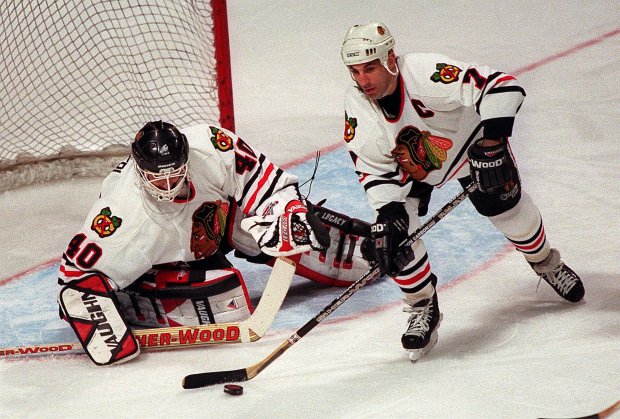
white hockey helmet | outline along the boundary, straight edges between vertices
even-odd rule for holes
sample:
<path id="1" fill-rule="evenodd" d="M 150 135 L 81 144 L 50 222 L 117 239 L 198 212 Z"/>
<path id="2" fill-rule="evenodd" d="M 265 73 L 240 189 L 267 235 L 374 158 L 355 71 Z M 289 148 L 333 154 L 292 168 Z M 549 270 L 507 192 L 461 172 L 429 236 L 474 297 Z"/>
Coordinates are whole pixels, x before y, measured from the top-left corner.
<path id="1" fill-rule="evenodd" d="M 341 54 L 343 62 L 347 66 L 366 63 L 378 59 L 385 68 L 389 70 L 387 63 L 389 51 L 394 48 L 395 41 L 385 24 L 378 22 L 375 22 L 363 25 L 355 25 L 349 29 L 345 37 L 341 50 Z"/>

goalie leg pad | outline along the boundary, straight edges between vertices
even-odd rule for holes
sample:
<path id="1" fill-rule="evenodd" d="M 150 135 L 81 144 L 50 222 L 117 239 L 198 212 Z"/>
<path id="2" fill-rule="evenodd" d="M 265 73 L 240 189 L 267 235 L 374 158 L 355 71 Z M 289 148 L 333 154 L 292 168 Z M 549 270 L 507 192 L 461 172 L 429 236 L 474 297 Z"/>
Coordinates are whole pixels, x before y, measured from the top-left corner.
<path id="1" fill-rule="evenodd" d="M 115 364 L 127 361 L 137 356 L 140 351 L 140 347 L 131 330 L 123 318 L 111 287 L 106 278 L 97 274 L 66 284 L 60 291 L 58 300 L 65 319 L 70 325 L 76 334 L 85 351 L 93 362 L 98 365 L 104 365 Z"/>
<path id="2" fill-rule="evenodd" d="M 207 270 L 153 270 L 131 286 L 117 293 L 125 317 L 133 325 L 145 327 L 159 327 L 192 326 L 206 324 L 237 322 L 247 319 L 251 315 L 253 308 L 241 273 L 235 268 L 224 268 Z"/>

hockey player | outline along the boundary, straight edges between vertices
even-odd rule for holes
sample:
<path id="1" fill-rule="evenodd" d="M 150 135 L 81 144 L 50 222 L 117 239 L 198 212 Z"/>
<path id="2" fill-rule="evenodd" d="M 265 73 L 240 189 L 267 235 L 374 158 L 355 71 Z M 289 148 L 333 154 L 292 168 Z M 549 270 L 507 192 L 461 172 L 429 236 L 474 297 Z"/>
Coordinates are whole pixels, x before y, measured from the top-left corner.
<path id="1" fill-rule="evenodd" d="M 275 257 L 295 255 L 301 275 L 331 285 L 347 285 L 359 277 L 368 266 L 359 253 L 359 236 L 371 235 L 369 226 L 322 207 L 314 207 L 311 213 L 304 198 L 300 195 L 296 177 L 283 171 L 232 132 L 211 125 L 197 125 L 181 131 L 168 122 L 154 121 L 146 124 L 137 134 L 131 146 L 131 156 L 116 167 L 103 183 L 100 196 L 92 208 L 81 230 L 72 238 L 62 258 L 59 274 L 59 302 L 62 317 L 69 322 L 93 362 L 103 365 L 128 361 L 139 354 L 139 345 L 131 333 L 131 326 L 160 327 L 242 321 L 251 314 L 252 308 L 242 275 L 224 255 L 235 248 L 237 255 L 256 261 L 268 262 Z"/>
<path id="2" fill-rule="evenodd" d="M 579 276 L 563 263 L 557 250 L 550 247 L 538 208 L 522 187 L 509 142 L 515 117 L 526 94 L 513 76 L 489 67 L 461 62 L 439 54 L 421 53 L 397 56 L 394 51 L 395 40 L 382 22 L 351 26 L 342 44 L 341 57 L 355 83 L 346 91 L 344 139 L 350 151 L 359 180 L 376 215 L 372 230 L 378 264 L 404 292 L 406 305 L 404 311 L 411 313 L 401 342 L 414 362 L 434 346 L 441 318 L 435 288 L 437 279 L 431 268 L 423 240 L 416 241 L 412 250 L 399 249 L 397 245 L 420 226 L 419 216 L 425 215 L 432 190 L 456 178 L 464 188 L 474 180 L 478 189 L 469 197 L 477 211 L 488 218 L 523 255 L 538 276 L 546 281 L 564 299 L 576 303 L 584 297 L 584 288 Z"/>

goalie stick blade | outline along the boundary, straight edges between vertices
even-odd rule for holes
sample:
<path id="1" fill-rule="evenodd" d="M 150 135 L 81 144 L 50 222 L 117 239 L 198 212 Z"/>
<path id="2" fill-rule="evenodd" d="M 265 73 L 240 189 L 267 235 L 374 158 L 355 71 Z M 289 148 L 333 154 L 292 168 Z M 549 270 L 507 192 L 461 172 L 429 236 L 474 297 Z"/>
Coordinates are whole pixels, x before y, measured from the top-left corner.
<path id="1" fill-rule="evenodd" d="M 191 374 L 183 378 L 182 385 L 184 389 L 193 389 L 205 387 L 218 384 L 247 381 L 248 379 L 247 369 L 236 369 L 238 370 L 222 371 L 205 373 Z"/>
<path id="2" fill-rule="evenodd" d="M 296 264 L 288 258 L 277 258 L 274 264 L 267 283 L 263 291 L 260 301 L 251 317 L 244 322 L 250 332 L 249 340 L 254 341 L 260 339 L 271 326 L 287 294 L 296 270 Z"/>

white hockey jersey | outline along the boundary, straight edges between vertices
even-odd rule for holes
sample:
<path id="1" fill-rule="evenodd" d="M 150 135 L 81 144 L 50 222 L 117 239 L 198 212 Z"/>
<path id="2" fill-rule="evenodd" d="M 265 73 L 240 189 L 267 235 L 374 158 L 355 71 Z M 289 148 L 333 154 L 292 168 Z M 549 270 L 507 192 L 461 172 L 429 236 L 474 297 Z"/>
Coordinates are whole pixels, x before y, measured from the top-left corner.
<path id="1" fill-rule="evenodd" d="M 189 186 L 187 198 L 177 198 L 172 202 L 157 202 L 141 188 L 134 161 L 130 158 L 121 164 L 104 180 L 100 197 L 93 206 L 80 232 L 74 236 L 62 257 L 59 275 L 59 285 L 80 277 L 88 272 L 97 271 L 107 275 L 119 289 L 126 287 L 155 265 L 180 261 L 192 261 L 212 255 L 222 242 L 228 219 L 234 216 L 231 206 L 236 205 L 245 215 L 252 215 L 263 200 L 285 187 L 297 183 L 298 179 L 277 167 L 232 132 L 210 125 L 197 125 L 180 131 L 186 135 L 190 147 L 188 167 Z"/>
<path id="2" fill-rule="evenodd" d="M 345 124 L 344 139 L 350 152 L 360 182 L 366 191 L 371 207 L 376 210 L 390 202 L 403 202 L 412 189 L 413 180 L 436 186 L 440 186 L 455 176 L 459 178 L 469 174 L 467 148 L 477 139 L 483 137 L 490 138 L 507 137 L 511 135 L 515 116 L 526 94 L 513 76 L 487 67 L 464 63 L 438 54 L 418 53 L 399 57 L 397 61 L 400 72 L 396 95 L 400 95 L 400 106 L 395 115 L 388 115 L 379 105 L 378 101 L 370 99 L 355 85 L 347 89 L 345 101 Z"/>

